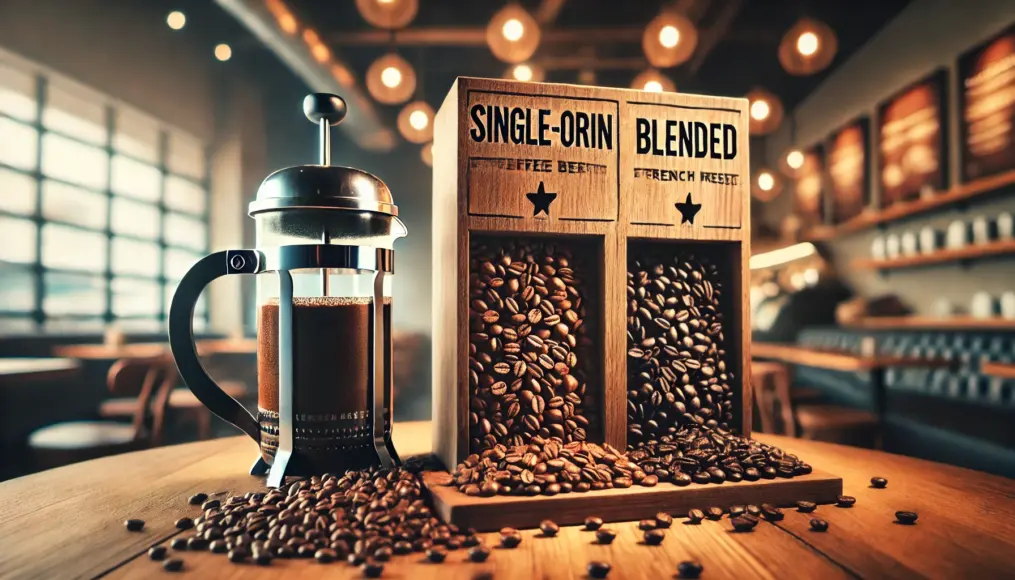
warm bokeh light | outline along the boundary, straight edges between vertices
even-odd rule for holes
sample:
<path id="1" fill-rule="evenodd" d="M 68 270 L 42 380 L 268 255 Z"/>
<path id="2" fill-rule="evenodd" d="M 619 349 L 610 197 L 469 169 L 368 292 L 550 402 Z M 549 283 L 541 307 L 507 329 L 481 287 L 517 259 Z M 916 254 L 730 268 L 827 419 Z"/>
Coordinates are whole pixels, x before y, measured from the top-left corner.
<path id="1" fill-rule="evenodd" d="M 298 29 L 298 25 L 295 19 L 291 14 L 286 13 L 278 16 L 278 23 L 280 28 L 286 33 L 292 35 L 296 33 Z"/>
<path id="2" fill-rule="evenodd" d="M 529 65 L 521 64 L 514 67 L 512 73 L 514 78 L 519 81 L 527 82 L 531 81 L 533 77 L 533 73 L 532 69 Z"/>
<path id="3" fill-rule="evenodd" d="M 794 170 L 798 170 L 803 166 L 804 162 L 804 156 L 802 152 L 798 150 L 793 150 L 786 154 L 786 162 L 787 166 Z"/>
<path id="4" fill-rule="evenodd" d="M 759 174 L 757 178 L 757 182 L 758 186 L 762 191 L 769 192 L 774 188 L 775 184 L 775 178 L 769 171 L 764 171 Z"/>
<path id="5" fill-rule="evenodd" d="M 810 31 L 807 31 L 800 35 L 797 40 L 796 46 L 797 50 L 801 55 L 810 56 L 817 52 L 819 45 L 819 40 L 816 34 Z"/>
<path id="6" fill-rule="evenodd" d="M 232 54 L 231 47 L 227 44 L 222 43 L 217 45 L 214 50 L 214 54 L 216 58 L 220 61 L 227 61 L 231 58 Z"/>
<path id="7" fill-rule="evenodd" d="M 639 74 L 632 82 L 631 88 L 648 92 L 676 92 L 676 87 L 670 79 L 656 70 L 649 69 Z"/>
<path id="8" fill-rule="evenodd" d="M 659 41 L 662 46 L 666 48 L 673 48 L 679 43 L 680 37 L 679 31 L 674 25 L 666 25 L 660 30 L 659 37 Z"/>
<path id="9" fill-rule="evenodd" d="M 402 82 L 402 75 L 399 69 L 393 66 L 384 68 L 381 74 L 381 80 L 384 85 L 389 88 L 395 88 Z"/>
<path id="10" fill-rule="evenodd" d="M 167 17 L 167 24 L 171 29 L 176 30 L 180 30 L 185 26 L 186 22 L 186 16 L 182 12 L 178 11 L 174 11 L 169 13 Z"/>
<path id="11" fill-rule="evenodd" d="M 312 46 L 311 53 L 314 59 L 321 63 L 327 62 L 331 57 L 330 51 L 327 47 L 320 43 L 317 43 Z"/>
<path id="12" fill-rule="evenodd" d="M 521 39 L 524 33 L 524 26 L 521 21 L 516 18 L 511 18 L 505 22 L 502 28 L 502 35 L 508 40 L 512 42 L 516 42 Z"/>
<path id="13" fill-rule="evenodd" d="M 356 7 L 363 19 L 371 25 L 382 29 L 395 30 L 401 29 L 409 25 L 414 19 L 418 10 L 418 0 L 356 0 Z"/>
<path id="14" fill-rule="evenodd" d="M 433 121 L 434 109 L 424 101 L 415 101 L 405 106 L 398 115 L 397 124 L 399 131 L 407 141 L 422 145 L 433 140 Z"/>
<path id="15" fill-rule="evenodd" d="M 433 163 L 433 142 L 424 145 L 421 149 L 421 160 L 428 166 L 432 167 Z"/>
<path id="16" fill-rule="evenodd" d="M 760 121 L 764 120 L 770 116 L 771 109 L 767 101 L 763 100 L 758 100 L 750 103 L 750 114 L 753 119 Z"/>
<path id="17" fill-rule="evenodd" d="M 417 110 L 411 113 L 409 117 L 409 122 L 410 126 L 418 131 L 424 130 L 429 125 L 429 116 L 425 111 Z"/>
<path id="18" fill-rule="evenodd" d="M 650 92 L 663 92 L 663 88 L 661 83 L 656 80 L 648 80 L 643 86 L 643 90 Z"/>

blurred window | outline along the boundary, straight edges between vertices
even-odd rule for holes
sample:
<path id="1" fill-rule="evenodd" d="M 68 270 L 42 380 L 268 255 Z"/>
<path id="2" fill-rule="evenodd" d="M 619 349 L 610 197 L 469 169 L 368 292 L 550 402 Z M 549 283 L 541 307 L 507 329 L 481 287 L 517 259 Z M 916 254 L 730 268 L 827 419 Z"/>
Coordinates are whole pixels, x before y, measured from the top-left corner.
<path id="1" fill-rule="evenodd" d="M 201 140 L 85 86 L 38 67 L 27 60 L 0 50 L 0 333 L 36 330 L 100 331 L 104 323 L 121 320 L 124 328 L 161 329 L 168 313 L 168 302 L 187 268 L 208 251 L 208 199 L 206 147 Z M 195 328 L 204 328 L 208 316 L 204 299 L 196 308 Z"/>

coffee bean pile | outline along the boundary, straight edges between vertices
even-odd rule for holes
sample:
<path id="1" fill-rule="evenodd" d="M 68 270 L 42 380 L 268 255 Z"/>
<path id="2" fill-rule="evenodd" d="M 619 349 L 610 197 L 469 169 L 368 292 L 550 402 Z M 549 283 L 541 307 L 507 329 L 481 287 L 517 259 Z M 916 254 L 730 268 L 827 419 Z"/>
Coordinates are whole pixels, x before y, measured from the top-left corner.
<path id="1" fill-rule="evenodd" d="M 566 443 L 585 440 L 590 422 L 589 410 L 586 406 L 587 376 L 593 376 L 589 365 L 586 310 L 587 291 L 579 273 L 584 271 L 569 248 L 551 243 L 506 241 L 490 244 L 474 242 L 471 247 L 469 328 L 470 448 L 474 453 L 491 449 L 498 444 L 512 446 L 528 444 L 536 435 L 545 438 L 556 437 Z"/>
<path id="2" fill-rule="evenodd" d="M 500 444 L 479 454 L 472 454 L 454 470 L 448 483 L 467 495 L 488 497 L 498 495 L 554 495 L 565 493 L 616 488 L 628 488 L 634 485 L 650 487 L 659 483 L 658 477 L 647 473 L 623 453 L 606 444 L 600 445 L 582 441 L 563 442 L 557 438 L 547 440 L 535 435 L 529 444 L 509 447 Z"/>
<path id="3" fill-rule="evenodd" d="M 732 418 L 733 404 L 730 383 L 734 378 L 732 370 L 727 367 L 723 328 L 723 314 L 720 309 L 722 290 L 716 265 L 685 253 L 672 258 L 648 255 L 631 259 L 627 276 L 628 406 L 628 444 L 633 446 L 673 433 L 681 426 L 701 425 L 706 427 L 727 429 Z"/>
<path id="4" fill-rule="evenodd" d="M 786 453 L 779 448 L 717 428 L 690 427 L 685 426 L 674 432 L 663 435 L 656 441 L 638 443 L 627 455 L 628 459 L 639 466 L 644 473 L 654 476 L 659 482 L 671 482 L 679 486 L 687 485 L 692 482 L 721 484 L 725 482 L 754 481 L 761 479 L 787 478 L 811 473 L 812 467 L 794 455 Z"/>

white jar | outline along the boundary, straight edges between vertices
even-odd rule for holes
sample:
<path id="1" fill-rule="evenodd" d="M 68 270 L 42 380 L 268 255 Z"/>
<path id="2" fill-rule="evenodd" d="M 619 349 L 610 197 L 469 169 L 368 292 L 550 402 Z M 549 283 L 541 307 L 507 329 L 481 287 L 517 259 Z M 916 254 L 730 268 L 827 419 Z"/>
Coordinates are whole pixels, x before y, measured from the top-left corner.
<path id="1" fill-rule="evenodd" d="M 1010 320 L 1015 320 L 1015 292 L 1010 291 L 1002 293 L 999 302 L 1001 317 Z"/>
<path id="2" fill-rule="evenodd" d="M 996 221 L 997 233 L 998 239 L 1006 240 L 1015 237 L 1015 219 L 1010 212 L 1002 212 L 997 215 Z"/>
<path id="3" fill-rule="evenodd" d="M 885 259 L 886 254 L 885 239 L 883 236 L 878 235 L 873 240 L 871 246 L 871 254 L 873 258 L 881 260 Z"/>
<path id="4" fill-rule="evenodd" d="M 918 243 L 917 234 L 912 231 L 904 232 L 901 237 L 901 253 L 905 256 L 915 256 L 918 252 Z"/>
<path id="5" fill-rule="evenodd" d="M 943 236 L 941 231 L 929 226 L 926 226 L 920 230 L 919 237 L 919 249 L 922 254 L 930 254 L 940 249 Z"/>
<path id="6" fill-rule="evenodd" d="M 974 318 L 983 319 L 993 318 L 996 314 L 995 302 L 993 297 L 987 292 L 978 292 L 973 296 L 970 311 L 971 314 Z"/>
<path id="7" fill-rule="evenodd" d="M 968 228 L 967 224 L 961 220 L 956 220 L 949 224 L 946 233 L 946 247 L 950 249 L 958 249 L 963 248 L 969 243 Z"/>
<path id="8" fill-rule="evenodd" d="M 973 242 L 976 244 L 986 244 L 991 242 L 994 236 L 992 231 L 994 227 L 994 225 L 990 219 L 983 215 L 975 217 L 972 223 L 972 232 Z"/>
<path id="9" fill-rule="evenodd" d="M 895 234 L 889 234 L 886 238 L 886 255 L 888 259 L 893 259 L 899 257 L 901 250 L 901 240 L 899 235 Z"/>

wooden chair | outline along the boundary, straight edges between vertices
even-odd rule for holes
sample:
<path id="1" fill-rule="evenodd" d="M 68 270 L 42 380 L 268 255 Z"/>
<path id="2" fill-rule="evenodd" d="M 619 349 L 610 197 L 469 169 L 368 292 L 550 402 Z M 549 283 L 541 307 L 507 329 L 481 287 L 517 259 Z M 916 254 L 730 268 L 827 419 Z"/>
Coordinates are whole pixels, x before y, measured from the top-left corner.
<path id="1" fill-rule="evenodd" d="M 754 401 L 760 415 L 762 432 L 781 435 L 796 436 L 796 425 L 790 403 L 791 399 L 789 395 L 790 373 L 788 368 L 785 364 L 773 362 L 751 361 L 751 379 Z"/>
<path id="2" fill-rule="evenodd" d="M 189 388 L 184 386 L 171 389 L 168 399 L 168 412 L 193 421 L 197 426 L 197 433 L 199 441 L 211 438 L 211 430 L 212 420 L 210 411 L 199 401 Z M 139 398 L 111 398 L 100 404 L 99 413 L 103 418 L 116 419 L 133 416 L 136 412 L 139 402 Z M 225 393 L 234 398 L 240 399 L 246 396 L 248 391 L 246 385 L 240 381 L 217 381 Z"/>
<path id="3" fill-rule="evenodd" d="M 122 359 L 113 364 L 107 376 L 109 391 L 117 395 L 134 395 L 131 423 L 111 421 L 76 421 L 53 424 L 39 429 L 30 434 L 28 441 L 37 469 L 47 469 L 75 462 L 161 445 L 164 428 L 165 411 L 172 388 L 178 378 L 175 367 L 170 359 L 160 357 L 143 359 Z"/>

